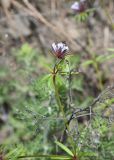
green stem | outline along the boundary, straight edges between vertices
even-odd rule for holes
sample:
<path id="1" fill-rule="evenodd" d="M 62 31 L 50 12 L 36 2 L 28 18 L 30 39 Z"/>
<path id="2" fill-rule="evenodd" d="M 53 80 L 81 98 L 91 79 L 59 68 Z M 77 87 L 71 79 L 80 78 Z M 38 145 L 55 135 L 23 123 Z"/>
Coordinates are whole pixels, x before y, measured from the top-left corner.
<path id="1" fill-rule="evenodd" d="M 61 101 L 59 93 L 58 88 L 56 81 L 56 76 L 59 71 L 58 69 L 58 65 L 60 64 L 62 60 L 57 63 L 55 65 L 53 69 L 53 82 L 55 93 L 55 97 L 57 104 L 59 108 L 59 110 L 62 114 L 64 120 L 65 128 L 67 128 L 67 130 L 69 130 L 69 126 L 68 126 L 66 117 L 65 116 L 64 107 Z M 69 139 L 74 152 L 75 154 L 75 146 L 73 145 L 74 143 L 73 138 L 70 134 L 69 137 Z"/>
<path id="2" fill-rule="evenodd" d="M 65 115 L 64 112 L 64 107 L 61 102 L 60 97 L 59 95 L 57 86 L 56 81 L 56 74 L 54 74 L 53 77 L 53 81 L 55 93 L 55 96 L 57 104 L 59 107 L 59 109 L 63 116 Z"/>
<path id="3" fill-rule="evenodd" d="M 61 112 L 64 119 L 65 124 L 66 126 L 66 120 L 64 111 L 64 107 L 61 102 L 59 93 L 56 81 L 56 76 L 59 70 L 58 69 L 59 64 L 63 61 L 63 59 L 61 60 L 58 62 L 59 61 L 56 62 L 54 67 L 53 70 L 53 82 L 55 93 L 55 97 L 57 104 L 59 108 L 60 113 Z"/>
<path id="4" fill-rule="evenodd" d="M 93 64 L 96 71 L 97 77 L 99 84 L 99 89 L 102 90 L 103 90 L 102 78 L 101 73 L 98 66 L 97 62 L 95 60 L 94 64 Z"/>

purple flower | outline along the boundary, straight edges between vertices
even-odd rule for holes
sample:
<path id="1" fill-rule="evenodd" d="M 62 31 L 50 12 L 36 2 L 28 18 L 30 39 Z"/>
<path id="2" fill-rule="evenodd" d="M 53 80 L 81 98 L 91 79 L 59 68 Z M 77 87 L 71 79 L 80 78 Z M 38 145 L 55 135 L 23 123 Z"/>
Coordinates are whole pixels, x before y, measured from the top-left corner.
<path id="1" fill-rule="evenodd" d="M 65 42 L 61 42 L 59 43 L 55 44 L 57 43 L 52 43 L 52 47 L 54 55 L 58 58 L 60 59 L 64 58 L 66 51 L 67 53 L 69 49 Z"/>
<path id="2" fill-rule="evenodd" d="M 75 11 L 76 12 L 83 12 L 86 8 L 86 2 L 85 4 L 86 0 L 80 0 L 79 2 L 77 1 L 72 4 L 71 9 Z"/>

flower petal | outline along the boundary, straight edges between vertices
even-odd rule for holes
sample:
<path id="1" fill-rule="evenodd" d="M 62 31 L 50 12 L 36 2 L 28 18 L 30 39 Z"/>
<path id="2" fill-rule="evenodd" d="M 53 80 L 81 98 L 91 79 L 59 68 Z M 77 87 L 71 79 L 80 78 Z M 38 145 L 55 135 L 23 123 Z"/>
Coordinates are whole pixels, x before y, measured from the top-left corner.
<path id="1" fill-rule="evenodd" d="M 74 2 L 71 7 L 71 9 L 75 10 L 79 10 L 80 9 L 80 5 L 79 2 Z"/>
<path id="2" fill-rule="evenodd" d="M 68 51 L 69 50 L 68 46 L 64 46 L 62 49 L 62 52 Z"/>
<path id="3" fill-rule="evenodd" d="M 57 47 L 58 50 L 63 48 L 64 47 L 64 43 L 61 42 L 57 44 L 57 46 L 58 48 Z"/>
<path id="4" fill-rule="evenodd" d="M 54 43 L 52 43 L 52 47 L 55 52 L 57 51 L 57 45 Z"/>

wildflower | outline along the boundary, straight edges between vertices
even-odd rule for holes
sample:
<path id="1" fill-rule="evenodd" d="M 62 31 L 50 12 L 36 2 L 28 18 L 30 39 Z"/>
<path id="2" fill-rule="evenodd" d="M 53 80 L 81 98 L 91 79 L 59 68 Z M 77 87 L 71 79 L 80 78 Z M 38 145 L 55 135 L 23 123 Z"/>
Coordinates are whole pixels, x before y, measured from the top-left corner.
<path id="1" fill-rule="evenodd" d="M 85 11 L 86 7 L 86 2 L 85 4 L 86 0 L 80 0 L 79 2 L 77 1 L 72 4 L 71 9 L 75 11 L 76 12 L 81 12 Z"/>
<path id="2" fill-rule="evenodd" d="M 54 55 L 58 58 L 60 59 L 64 58 L 65 54 L 66 56 L 66 51 L 67 53 L 69 49 L 65 42 L 61 42 L 59 43 L 55 44 L 57 43 L 52 43 L 52 47 Z"/>

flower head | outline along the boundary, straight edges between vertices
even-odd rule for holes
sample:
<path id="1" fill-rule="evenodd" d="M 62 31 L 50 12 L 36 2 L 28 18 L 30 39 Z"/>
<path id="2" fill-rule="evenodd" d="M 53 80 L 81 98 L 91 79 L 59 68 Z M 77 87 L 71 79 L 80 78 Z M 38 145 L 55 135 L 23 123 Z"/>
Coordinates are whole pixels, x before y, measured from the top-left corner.
<path id="1" fill-rule="evenodd" d="M 54 55 L 58 58 L 60 59 L 64 58 L 66 51 L 67 53 L 69 49 L 65 42 L 61 42 L 59 43 L 52 43 L 52 47 Z"/>
<path id="2" fill-rule="evenodd" d="M 76 12 L 82 12 L 86 9 L 86 5 L 85 4 L 86 0 L 80 0 L 79 2 L 77 1 L 72 4 L 71 9 L 75 11 Z"/>

